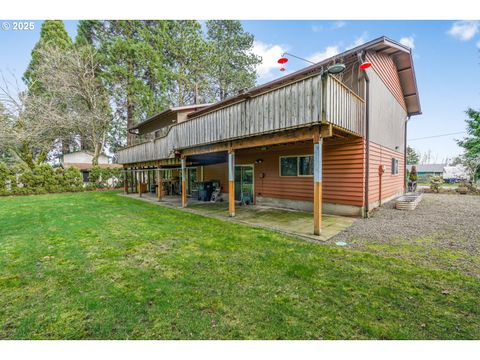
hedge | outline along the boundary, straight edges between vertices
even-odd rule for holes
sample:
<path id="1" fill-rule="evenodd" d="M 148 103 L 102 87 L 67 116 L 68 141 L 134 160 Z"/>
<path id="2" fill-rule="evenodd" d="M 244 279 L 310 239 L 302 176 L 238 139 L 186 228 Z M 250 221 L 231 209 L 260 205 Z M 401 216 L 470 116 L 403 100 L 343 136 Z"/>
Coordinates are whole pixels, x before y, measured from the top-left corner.
<path id="1" fill-rule="evenodd" d="M 79 169 L 72 167 L 67 169 L 59 168 L 54 169 L 49 164 L 43 164 L 39 165 L 33 169 L 23 166 L 14 166 L 9 168 L 4 164 L 0 162 L 0 196 L 13 195 L 23 195 L 82 191 L 91 190 L 102 188 L 112 188 L 121 186 L 123 174 L 120 169 L 103 168 L 95 167 L 91 169 L 90 184 L 83 184 L 83 177 Z"/>

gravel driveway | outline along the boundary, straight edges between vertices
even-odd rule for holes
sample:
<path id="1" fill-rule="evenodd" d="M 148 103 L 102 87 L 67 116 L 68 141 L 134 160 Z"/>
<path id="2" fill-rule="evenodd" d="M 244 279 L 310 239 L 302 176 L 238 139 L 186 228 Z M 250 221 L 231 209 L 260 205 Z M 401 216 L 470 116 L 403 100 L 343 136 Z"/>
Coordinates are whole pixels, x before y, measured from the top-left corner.
<path id="1" fill-rule="evenodd" d="M 329 240 L 329 243 L 346 242 L 348 247 L 370 250 L 374 252 L 387 252 L 392 255 L 405 256 L 408 248 L 412 254 L 406 254 L 409 258 L 422 256 L 424 261 L 434 260 L 441 257 L 442 263 L 448 262 L 450 267 L 462 263 L 460 267 L 464 270 L 480 275 L 480 196 L 448 194 L 424 194 L 423 199 L 414 211 L 402 211 L 394 209 L 394 202 L 386 203 L 382 208 L 375 210 L 370 219 L 358 219 L 352 226 Z"/>

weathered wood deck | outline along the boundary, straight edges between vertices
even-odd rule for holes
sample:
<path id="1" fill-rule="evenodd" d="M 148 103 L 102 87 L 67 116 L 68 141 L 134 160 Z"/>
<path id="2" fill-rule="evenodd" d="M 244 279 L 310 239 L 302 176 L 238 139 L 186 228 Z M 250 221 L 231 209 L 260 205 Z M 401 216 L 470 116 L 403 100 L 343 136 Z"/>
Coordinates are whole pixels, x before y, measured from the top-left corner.
<path id="1" fill-rule="evenodd" d="M 244 98 L 233 104 L 205 113 L 186 121 L 171 126 L 165 136 L 157 139 L 123 149 L 119 151 L 119 163 L 125 164 L 173 158 L 176 151 L 184 149 L 292 129 L 327 123 L 356 135 L 362 136 L 364 131 L 365 104 L 363 100 L 341 82 L 332 76 L 327 76 L 323 82 L 319 73 L 250 98 Z"/>

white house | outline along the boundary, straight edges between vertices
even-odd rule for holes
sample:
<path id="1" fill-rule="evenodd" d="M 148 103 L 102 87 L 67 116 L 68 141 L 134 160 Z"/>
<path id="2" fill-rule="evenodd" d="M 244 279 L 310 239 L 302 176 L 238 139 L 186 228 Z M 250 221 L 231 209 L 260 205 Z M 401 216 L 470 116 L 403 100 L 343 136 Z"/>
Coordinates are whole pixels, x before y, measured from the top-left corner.
<path id="1" fill-rule="evenodd" d="M 89 183 L 89 173 L 92 166 L 92 162 L 94 154 L 88 151 L 83 150 L 74 152 L 62 155 L 59 159 L 61 167 L 65 168 L 73 167 L 78 168 L 81 172 L 85 183 Z M 104 154 L 101 154 L 98 159 L 98 166 L 102 168 L 110 167 L 111 168 L 122 168 L 122 166 L 118 164 L 112 164 L 110 157 Z"/>

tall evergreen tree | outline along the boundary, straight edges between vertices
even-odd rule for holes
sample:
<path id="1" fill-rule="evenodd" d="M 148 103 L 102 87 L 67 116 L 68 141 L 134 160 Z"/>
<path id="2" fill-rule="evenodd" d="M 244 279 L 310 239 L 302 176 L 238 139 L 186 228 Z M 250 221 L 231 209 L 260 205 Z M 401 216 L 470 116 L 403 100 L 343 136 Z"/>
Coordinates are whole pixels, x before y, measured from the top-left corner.
<path id="1" fill-rule="evenodd" d="M 209 87 L 208 75 L 209 57 L 209 45 L 204 38 L 201 26 L 197 21 L 193 20 L 170 21 L 169 26 L 167 48 L 167 57 L 169 68 L 169 99 L 171 104 L 177 106 L 188 105 L 196 103 L 207 102 L 211 100 L 211 93 Z"/>
<path id="2" fill-rule="evenodd" d="M 133 143 L 133 135 L 127 133 L 127 129 L 133 126 L 136 122 L 146 118 L 166 105 L 165 86 L 166 70 L 164 64 L 162 52 L 156 51 L 163 40 L 162 34 L 164 26 L 163 22 L 141 21 L 123 21 L 80 21 L 79 26 L 79 41 L 89 42 L 97 47 L 102 57 L 102 77 L 108 89 L 117 117 L 117 123 L 112 127 L 121 133 L 112 134 L 112 151 L 123 145 L 122 140 L 126 134 L 128 145 Z M 157 48 L 152 45 L 157 44 Z"/>
<path id="3" fill-rule="evenodd" d="M 40 38 L 34 47 L 31 53 L 31 60 L 24 74 L 23 79 L 30 91 L 42 92 L 42 85 L 38 82 L 36 73 L 39 66 L 40 55 L 39 54 L 42 48 L 48 45 L 54 46 L 63 49 L 72 48 L 72 41 L 64 26 L 64 22 L 60 20 L 47 20 L 42 23 L 40 31 Z"/>
<path id="4" fill-rule="evenodd" d="M 22 78 L 26 84 L 29 92 L 33 93 L 37 96 L 55 96 L 52 94 L 48 94 L 38 77 L 38 68 L 41 66 L 40 61 L 40 54 L 42 50 L 48 47 L 56 48 L 64 50 L 71 49 L 73 45 L 72 40 L 67 32 L 63 20 L 46 20 L 41 24 L 40 34 L 40 38 L 32 50 L 31 55 L 31 60 Z M 72 137 L 66 136 L 61 139 L 63 153 L 69 152 L 71 150 L 71 146 L 74 142 Z M 47 154 L 42 153 L 39 158 L 46 158 Z M 30 147 L 27 145 L 26 149 Z"/>
<path id="5" fill-rule="evenodd" d="M 244 31 L 240 21 L 234 20 L 211 20 L 206 22 L 207 30 L 207 39 L 210 45 L 210 65 L 209 70 L 211 81 L 211 86 L 214 96 L 218 100 L 222 100 L 230 96 L 236 95 L 243 90 L 254 86 L 256 79 L 256 66 L 261 62 L 261 58 L 252 53 L 254 38 L 252 34 Z"/>
<path id="6" fill-rule="evenodd" d="M 420 155 L 416 150 L 409 146 L 407 146 L 407 164 L 410 165 L 415 165 L 419 163 L 420 161 Z"/>

